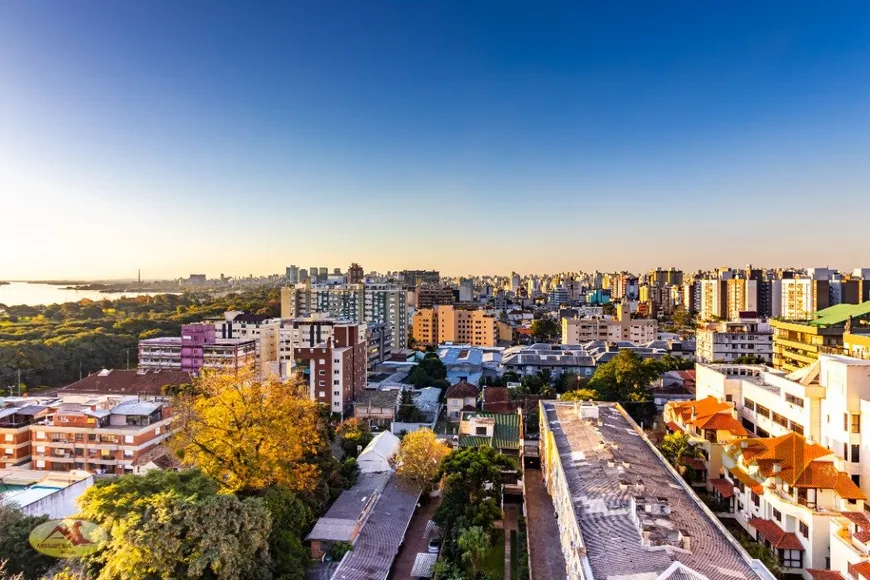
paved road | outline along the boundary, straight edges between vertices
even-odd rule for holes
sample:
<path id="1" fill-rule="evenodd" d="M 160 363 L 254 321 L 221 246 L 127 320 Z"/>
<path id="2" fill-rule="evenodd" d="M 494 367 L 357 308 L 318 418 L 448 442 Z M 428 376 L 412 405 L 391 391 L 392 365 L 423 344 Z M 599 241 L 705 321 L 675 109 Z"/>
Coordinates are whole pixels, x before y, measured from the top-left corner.
<path id="1" fill-rule="evenodd" d="M 403 543 L 396 558 L 390 578 L 394 580 L 407 580 L 411 578 L 411 571 L 418 552 L 428 552 L 428 538 L 424 538 L 426 524 L 432 518 L 442 499 L 438 498 L 430 498 L 428 505 L 417 509 L 412 518 Z"/>
<path id="2" fill-rule="evenodd" d="M 530 570 L 533 580 L 563 580 L 566 575 L 566 566 L 559 539 L 559 531 L 552 502 L 546 490 L 540 470 L 526 468 L 525 473 L 527 520 L 527 532 L 530 542 Z"/>

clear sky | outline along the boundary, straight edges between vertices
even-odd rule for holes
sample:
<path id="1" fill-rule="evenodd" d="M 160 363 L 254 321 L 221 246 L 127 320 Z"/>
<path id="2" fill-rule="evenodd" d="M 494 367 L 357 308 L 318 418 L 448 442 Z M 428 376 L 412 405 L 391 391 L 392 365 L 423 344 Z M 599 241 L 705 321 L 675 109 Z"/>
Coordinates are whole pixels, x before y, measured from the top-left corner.
<path id="1" fill-rule="evenodd" d="M 869 266 L 870 255 L 870 2 L 523 2 L 413 1 L 293 2 L 0 0 L 0 279 L 63 277 L 131 277 L 139 267 L 147 277 L 280 272 L 288 264 L 343 267 L 356 260 L 367 269 L 436 268 L 451 274 L 607 269 L 641 270 L 658 265 L 692 269 L 727 264 Z"/>

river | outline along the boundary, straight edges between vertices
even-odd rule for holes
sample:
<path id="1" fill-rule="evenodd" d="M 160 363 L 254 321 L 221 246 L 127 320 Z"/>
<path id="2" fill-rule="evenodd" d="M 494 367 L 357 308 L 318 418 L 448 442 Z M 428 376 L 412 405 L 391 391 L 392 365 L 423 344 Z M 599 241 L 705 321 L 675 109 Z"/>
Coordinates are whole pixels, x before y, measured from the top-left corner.
<path id="1" fill-rule="evenodd" d="M 166 292 L 101 292 L 93 290 L 76 290 L 64 289 L 65 285 L 54 285 L 38 283 L 12 282 L 0 286 L 0 304 L 13 305 L 47 305 L 56 303 L 75 302 L 85 299 L 95 300 L 114 299 L 124 296 L 131 297 L 135 296 L 160 294 Z"/>

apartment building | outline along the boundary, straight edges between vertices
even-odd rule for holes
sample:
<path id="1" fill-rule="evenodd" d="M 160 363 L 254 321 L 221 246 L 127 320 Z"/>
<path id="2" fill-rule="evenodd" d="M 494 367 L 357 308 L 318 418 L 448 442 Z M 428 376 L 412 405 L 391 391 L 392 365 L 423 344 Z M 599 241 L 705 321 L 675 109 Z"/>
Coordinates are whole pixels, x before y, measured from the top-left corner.
<path id="1" fill-rule="evenodd" d="M 843 335 L 847 332 L 854 334 L 870 334 L 870 302 L 865 302 L 857 305 L 841 304 L 817 311 L 809 318 L 801 321 L 772 319 L 771 324 L 774 333 L 773 342 L 773 366 L 788 371 L 793 371 L 811 364 L 824 352 L 843 353 Z"/>
<path id="2" fill-rule="evenodd" d="M 598 340 L 613 341 L 628 341 L 638 344 L 656 340 L 658 331 L 658 322 L 653 319 L 632 319 L 629 305 L 626 301 L 618 305 L 616 319 L 601 317 L 579 318 L 562 318 L 562 345 L 576 345 Z"/>
<path id="3" fill-rule="evenodd" d="M 288 319 L 303 317 L 318 313 L 355 322 L 380 323 L 389 325 L 393 335 L 392 342 L 395 347 L 404 347 L 407 343 L 408 324 L 407 303 L 407 292 L 400 287 L 388 284 L 345 284 L 329 285 L 323 284 L 313 285 L 309 282 L 288 286 L 281 289 L 281 318 Z"/>
<path id="4" fill-rule="evenodd" d="M 776 553 L 781 570 L 787 574 L 799 574 L 808 580 L 813 577 L 811 570 L 825 570 L 831 566 L 831 522 L 843 514 L 855 513 L 863 516 L 863 502 L 867 497 L 841 468 L 842 462 L 828 448 L 807 441 L 805 437 L 796 433 L 788 433 L 775 438 L 745 439 L 729 446 L 724 454 L 725 484 L 717 486 L 717 493 L 723 502 L 723 507 L 752 536 Z"/>
<path id="5" fill-rule="evenodd" d="M 698 305 L 698 314 L 701 320 L 707 321 L 726 318 L 727 299 L 726 281 L 717 279 L 703 279 L 696 282 L 700 290 L 700 299 Z"/>
<path id="6" fill-rule="evenodd" d="M 811 319 L 816 311 L 822 310 L 830 306 L 830 282 L 826 280 L 820 280 L 809 278 L 788 278 L 773 281 L 771 286 L 772 290 L 772 313 L 774 317 L 801 321 Z"/>
<path id="7" fill-rule="evenodd" d="M 170 435 L 173 417 L 171 404 L 164 401 L 147 401 L 134 397 L 121 397 L 103 395 L 95 397 L 67 396 L 59 399 L 39 401 L 0 409 L 0 445 L 4 466 L 56 471 L 84 470 L 99 473 L 123 474 L 132 472 L 134 461 Z"/>
<path id="8" fill-rule="evenodd" d="M 412 318 L 412 335 L 419 345 L 435 345 L 447 343 L 465 344 L 482 347 L 496 347 L 500 341 L 510 336 L 510 327 L 500 321 L 493 310 L 458 308 L 451 305 L 441 305 L 430 309 L 417 310 Z"/>
<path id="9" fill-rule="evenodd" d="M 183 324 L 180 337 L 163 337 L 140 340 L 138 347 L 138 366 L 140 370 L 177 370 L 198 375 L 202 369 L 228 369 L 237 370 L 244 366 L 255 363 L 257 355 L 257 341 L 253 339 L 217 339 L 215 325 L 206 323 Z"/>
<path id="10" fill-rule="evenodd" d="M 723 453 L 725 445 L 735 440 L 747 437 L 749 433 L 742 425 L 732 404 L 720 401 L 712 396 L 696 400 L 671 402 L 666 404 L 663 413 L 665 424 L 671 432 L 682 432 L 688 437 L 691 444 L 701 451 L 702 458 L 681 458 L 682 463 L 693 468 L 695 476 L 690 484 L 712 491 L 714 482 L 723 474 Z"/>
<path id="11" fill-rule="evenodd" d="M 648 440 L 636 424 L 618 405 L 569 403 L 540 401 L 540 451 L 541 469 L 557 515 L 558 537 L 566 567 L 562 577 L 573 580 L 601 578 L 705 578 L 709 580 L 758 579 L 772 580 L 773 576 L 758 560 L 752 559 Z"/>
<path id="12" fill-rule="evenodd" d="M 257 340 L 259 337 L 259 328 L 271 318 L 265 315 L 259 315 L 238 311 L 226 311 L 223 317 L 217 318 L 209 321 L 213 323 L 215 327 L 215 339 L 247 340 L 252 339 Z"/>
<path id="13" fill-rule="evenodd" d="M 331 412 L 343 415 L 351 413 L 355 396 L 366 388 L 368 359 L 368 345 L 365 324 L 330 324 L 325 320 L 297 320 L 293 322 L 293 353 L 298 365 L 305 367 L 311 398 L 327 406 Z"/>
<path id="14" fill-rule="evenodd" d="M 716 362 L 731 362 L 735 359 L 743 356 L 752 355 L 759 356 L 767 362 L 771 362 L 773 346 L 773 332 L 768 322 L 754 317 L 740 317 L 735 321 L 701 324 L 696 330 L 696 360 L 701 363 Z"/>

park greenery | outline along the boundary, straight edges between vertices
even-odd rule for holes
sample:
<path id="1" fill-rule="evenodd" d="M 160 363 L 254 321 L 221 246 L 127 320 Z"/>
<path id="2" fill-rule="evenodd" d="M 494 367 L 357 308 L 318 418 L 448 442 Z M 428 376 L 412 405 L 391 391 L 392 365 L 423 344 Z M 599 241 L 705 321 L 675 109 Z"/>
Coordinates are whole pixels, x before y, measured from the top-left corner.
<path id="1" fill-rule="evenodd" d="M 136 368 L 138 340 L 163 336 L 179 336 L 181 325 L 221 315 L 228 310 L 237 310 L 275 316 L 280 314 L 280 295 L 278 290 L 264 288 L 216 297 L 205 294 L 187 293 L 178 295 L 166 294 L 94 301 L 89 300 L 38 306 L 0 304 L 0 384 L 11 384 L 19 379 L 28 388 L 45 386 L 54 387 L 69 384 L 90 373 L 107 368 Z"/>
<path id="2" fill-rule="evenodd" d="M 418 388 L 433 387 L 445 388 L 450 386 L 447 376 L 447 371 L 446 367 L 435 352 L 427 352 L 424 356 L 422 360 L 413 367 L 408 376 L 407 381 Z"/>

